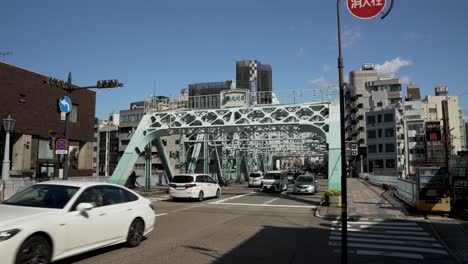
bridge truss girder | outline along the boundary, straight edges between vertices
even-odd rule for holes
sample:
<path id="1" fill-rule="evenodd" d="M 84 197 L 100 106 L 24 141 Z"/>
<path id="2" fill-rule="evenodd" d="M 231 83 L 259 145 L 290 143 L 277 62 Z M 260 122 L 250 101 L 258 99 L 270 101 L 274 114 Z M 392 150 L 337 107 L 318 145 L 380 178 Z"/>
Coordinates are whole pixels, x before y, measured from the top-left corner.
<path id="1" fill-rule="evenodd" d="M 210 153 L 209 148 L 214 144 L 222 143 L 222 147 L 216 146 L 218 167 L 224 175 L 219 175 L 219 179 L 227 179 L 226 173 L 236 158 L 240 164 L 240 159 L 250 160 L 246 168 L 253 167 L 250 161 L 255 160 L 255 165 L 263 161 L 265 167 L 271 168 L 272 155 L 299 155 L 303 153 L 320 155 L 323 143 L 327 141 L 333 144 L 332 138 L 339 138 L 339 130 L 337 126 L 339 119 L 338 105 L 334 103 L 304 103 L 306 104 L 255 106 L 248 108 L 215 109 L 207 110 L 190 110 L 147 113 L 142 119 L 115 170 L 110 181 L 119 184 L 125 184 L 136 160 L 147 144 L 154 141 L 158 143 L 162 137 L 175 134 L 181 135 L 180 155 L 185 159 L 187 158 L 186 144 L 191 144 L 192 138 L 196 135 L 195 145 L 200 147 L 204 143 L 204 156 L 205 164 L 207 159 L 206 155 Z M 169 167 L 169 160 L 164 150 L 157 149 L 164 164 L 170 181 L 173 174 Z M 198 158 L 199 147 L 193 147 L 192 156 L 189 163 L 189 172 L 194 170 L 193 162 Z M 329 166 L 334 173 L 339 172 L 336 161 L 337 156 Z M 186 160 L 180 165 L 187 166 Z M 240 176 L 240 167 L 237 172 Z"/>

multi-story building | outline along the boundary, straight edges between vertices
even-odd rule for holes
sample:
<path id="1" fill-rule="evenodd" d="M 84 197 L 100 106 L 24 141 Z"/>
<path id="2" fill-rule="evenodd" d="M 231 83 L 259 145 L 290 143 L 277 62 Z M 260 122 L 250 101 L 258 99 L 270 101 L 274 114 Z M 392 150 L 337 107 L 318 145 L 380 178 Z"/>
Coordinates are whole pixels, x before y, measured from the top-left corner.
<path id="1" fill-rule="evenodd" d="M 426 150 L 425 127 L 425 118 L 422 103 L 419 98 L 420 97 L 414 95 L 419 93 L 419 88 L 413 84 L 408 87 L 408 94 L 407 101 L 404 102 L 403 119 L 404 117 L 404 136 L 406 144 L 405 159 L 406 160 L 405 171 L 403 177 L 416 175 L 415 167 L 417 167 L 426 164 Z"/>
<path id="2" fill-rule="evenodd" d="M 95 176 L 110 176 L 113 172 L 118 163 L 119 157 L 119 135 L 118 131 L 119 121 L 119 113 L 114 113 L 109 115 L 109 119 L 97 121 L 95 128 L 95 140 L 93 158 L 93 168 Z"/>
<path id="3" fill-rule="evenodd" d="M 230 81 L 219 82 L 197 83 L 189 84 L 188 93 L 188 104 L 189 108 L 196 109 L 207 109 L 220 108 L 220 93 L 223 91 L 228 90 L 233 88 L 233 81 L 229 80 Z"/>
<path id="4" fill-rule="evenodd" d="M 435 88 L 435 96 L 426 96 L 422 104 L 425 115 L 427 121 L 439 121 L 443 119 L 442 110 L 442 101 L 446 100 L 448 103 L 448 121 L 450 128 L 450 137 L 452 148 L 450 155 L 456 155 L 458 151 L 462 151 L 462 130 L 463 126 L 460 122 L 461 117 L 459 104 L 458 100 L 458 96 L 449 96 L 448 86 L 440 86 Z M 442 127 L 444 125 L 441 123 Z"/>
<path id="5" fill-rule="evenodd" d="M 236 61 L 236 88 L 249 90 L 251 93 L 251 104 L 272 104 L 272 69 L 270 65 L 266 64 L 261 64 L 261 62 L 257 60 L 245 60 L 241 61 Z"/>
<path id="6" fill-rule="evenodd" d="M 10 155 L 11 159 L 10 168 L 10 176 L 15 177 L 25 176 L 30 177 L 60 177 L 63 169 L 63 163 L 55 153 L 51 142 L 51 138 L 63 138 L 65 127 L 65 115 L 59 111 L 57 103 L 58 99 L 66 94 L 66 90 L 47 84 L 48 76 L 37 73 L 5 63 L 0 62 L 0 85 L 1 89 L 0 104 L 0 121 L 10 116 L 16 120 L 11 138 Z M 68 126 L 69 134 L 69 165 L 68 176 L 89 176 L 93 175 L 92 166 L 93 129 L 95 110 L 95 91 L 81 89 L 72 92 L 70 96 L 72 103 L 72 108 L 69 114 L 70 118 Z M 0 156 L 3 157 L 5 138 L 5 133 L 3 127 L 0 131 Z"/>
<path id="7" fill-rule="evenodd" d="M 401 113 L 401 110 L 389 106 L 375 108 L 366 114 L 367 130 L 367 152 L 369 172 L 381 175 L 394 176 L 398 176 L 402 175 L 405 167 L 404 162 L 404 156 L 405 150 L 403 132 L 403 121 Z"/>

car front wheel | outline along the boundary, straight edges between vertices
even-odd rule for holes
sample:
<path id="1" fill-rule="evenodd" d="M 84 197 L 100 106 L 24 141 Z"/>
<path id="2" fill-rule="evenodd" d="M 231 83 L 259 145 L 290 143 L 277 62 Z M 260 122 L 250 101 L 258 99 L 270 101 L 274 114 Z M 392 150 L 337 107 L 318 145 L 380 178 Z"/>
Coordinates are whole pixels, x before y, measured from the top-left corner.
<path id="1" fill-rule="evenodd" d="M 127 237 L 127 245 L 130 247 L 135 247 L 139 245 L 143 239 L 144 228 L 144 224 L 142 220 L 137 218 L 133 220 L 130 226 Z"/>
<path id="2" fill-rule="evenodd" d="M 219 188 L 218 190 L 217 188 L 216 197 L 216 198 L 220 198 L 221 193 Z"/>
<path id="3" fill-rule="evenodd" d="M 40 236 L 32 236 L 23 242 L 20 247 L 16 256 L 15 264 L 34 263 L 42 263 L 46 264 L 50 262 L 52 254 L 52 248 L 50 243 L 44 237 Z"/>
<path id="4" fill-rule="evenodd" d="M 204 195 L 203 191 L 200 191 L 198 198 L 198 201 L 201 201 L 199 202 L 203 201 L 204 197 Z"/>

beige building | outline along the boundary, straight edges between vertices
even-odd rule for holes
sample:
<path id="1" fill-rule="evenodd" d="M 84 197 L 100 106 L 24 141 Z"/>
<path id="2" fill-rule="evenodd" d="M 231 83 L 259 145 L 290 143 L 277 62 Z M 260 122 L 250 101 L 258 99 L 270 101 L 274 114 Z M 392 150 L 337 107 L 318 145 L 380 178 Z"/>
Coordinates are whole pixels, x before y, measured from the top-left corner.
<path id="1" fill-rule="evenodd" d="M 441 126 L 443 126 L 442 119 L 442 101 L 447 100 L 448 102 L 449 122 L 451 133 L 452 155 L 456 155 L 457 151 L 461 151 L 463 146 L 462 141 L 462 133 L 463 126 L 460 122 L 461 118 L 460 113 L 459 100 L 458 96 L 448 96 L 448 86 L 440 86 L 435 88 L 435 96 L 428 95 L 423 101 L 422 107 L 426 117 L 426 121 L 441 121 Z"/>

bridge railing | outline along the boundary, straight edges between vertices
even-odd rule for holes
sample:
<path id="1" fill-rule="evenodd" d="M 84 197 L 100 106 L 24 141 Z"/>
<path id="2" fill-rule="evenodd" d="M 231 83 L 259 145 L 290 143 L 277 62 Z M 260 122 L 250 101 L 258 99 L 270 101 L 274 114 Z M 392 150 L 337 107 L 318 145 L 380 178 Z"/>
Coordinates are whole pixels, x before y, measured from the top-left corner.
<path id="1" fill-rule="evenodd" d="M 263 92 L 249 93 L 249 99 L 256 98 L 257 105 L 297 104 L 311 102 L 327 102 L 336 99 L 336 91 L 332 89 L 305 89 L 301 90 L 287 90 L 271 92 Z M 193 96 L 178 96 L 171 99 L 169 98 L 161 98 L 156 96 L 148 97 L 145 102 L 145 109 L 148 111 L 165 111 L 191 109 L 215 109 L 220 108 L 220 94 L 209 94 L 211 95 Z"/>

